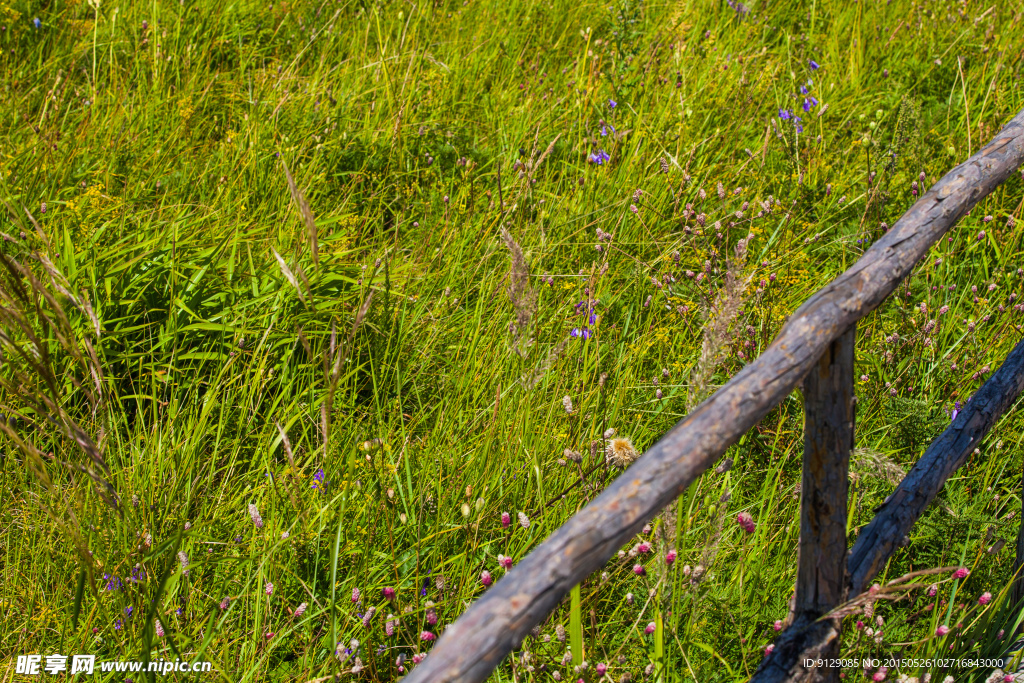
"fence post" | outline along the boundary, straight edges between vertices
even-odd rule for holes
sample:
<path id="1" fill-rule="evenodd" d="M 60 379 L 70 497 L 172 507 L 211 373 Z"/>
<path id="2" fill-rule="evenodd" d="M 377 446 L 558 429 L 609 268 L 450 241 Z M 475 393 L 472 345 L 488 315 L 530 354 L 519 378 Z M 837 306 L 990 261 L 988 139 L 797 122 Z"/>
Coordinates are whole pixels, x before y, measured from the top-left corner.
<path id="1" fill-rule="evenodd" d="M 854 369 L 856 325 L 852 326 L 831 344 L 804 380 L 804 410 L 805 416 L 799 552 L 793 625 L 798 626 L 812 622 L 844 600 L 847 553 L 847 511 L 849 459 L 854 440 Z M 838 681 L 839 667 L 807 671 L 806 681 Z M 835 639 L 828 650 L 818 655 L 824 658 L 837 657 L 839 640 Z"/>

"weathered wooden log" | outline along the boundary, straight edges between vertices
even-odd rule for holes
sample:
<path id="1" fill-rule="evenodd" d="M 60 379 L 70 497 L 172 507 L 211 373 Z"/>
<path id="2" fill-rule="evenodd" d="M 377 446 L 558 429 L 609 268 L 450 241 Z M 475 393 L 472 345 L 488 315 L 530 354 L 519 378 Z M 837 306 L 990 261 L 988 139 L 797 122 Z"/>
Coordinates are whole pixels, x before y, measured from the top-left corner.
<path id="1" fill-rule="evenodd" d="M 942 234 L 1024 163 L 1024 111 L 1020 112 L 985 148 L 942 178 L 848 270 L 808 299 L 793 315 L 767 350 L 671 429 L 594 500 L 557 530 L 492 587 L 446 630 L 428 657 L 411 672 L 407 682 L 483 681 L 501 661 L 550 612 L 574 585 L 595 571 L 641 530 L 642 526 L 682 492 L 748 430 L 794 389 L 829 345 L 858 320 L 881 304 Z"/>
<path id="2" fill-rule="evenodd" d="M 852 326 L 832 343 L 804 379 L 804 446 L 801 495 L 801 520 L 794 613 L 791 628 L 805 628 L 844 600 L 846 586 L 847 510 L 849 458 L 854 442 L 854 368 L 856 327 Z M 817 682 L 838 681 L 839 668 L 818 667 L 807 670 L 806 680 Z M 833 639 L 820 657 L 833 660 L 838 654 L 838 639 Z M 832 626 L 838 631 L 838 621 Z"/>
<path id="3" fill-rule="evenodd" d="M 1024 339 L 1016 346 L 1000 367 L 970 400 L 949 427 L 933 441 L 922 456 L 861 532 L 849 556 L 847 564 L 849 599 L 861 594 L 879 572 L 949 477 L 964 464 L 988 432 L 1024 389 Z M 804 659 L 817 657 L 838 643 L 838 626 L 822 619 L 811 628 L 795 626 L 780 634 L 770 655 L 763 660 L 751 681 L 761 683 L 804 680 L 808 673 L 802 664 Z"/>

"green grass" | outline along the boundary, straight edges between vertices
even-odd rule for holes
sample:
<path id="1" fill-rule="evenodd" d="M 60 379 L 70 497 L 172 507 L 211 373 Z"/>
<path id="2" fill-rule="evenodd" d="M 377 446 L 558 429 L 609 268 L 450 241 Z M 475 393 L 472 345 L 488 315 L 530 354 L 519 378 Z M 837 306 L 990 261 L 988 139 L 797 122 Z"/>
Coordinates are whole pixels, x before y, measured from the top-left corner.
<path id="1" fill-rule="evenodd" d="M 753 3 L 746 15 L 722 3 L 263 3 L 161 2 L 132 4 L 0 1 L 0 185 L 2 253 L 27 269 L 5 274 L 0 409 L 11 419 L 5 431 L 0 518 L 0 655 L 12 668 L 19 654 L 96 654 L 98 659 L 209 659 L 218 673 L 193 674 L 193 680 L 311 680 L 351 671 L 350 640 L 359 640 L 360 680 L 393 681 L 432 645 L 420 632 L 440 633 L 483 591 L 482 570 L 501 580 L 499 553 L 518 561 L 618 475 L 603 464 L 603 432 L 612 427 L 643 450 L 683 416 L 703 390 L 713 390 L 764 349 L 801 301 L 853 263 L 914 201 L 911 185 L 923 171 L 925 188 L 988 141 L 1023 105 L 1020 4 L 998 0 L 989 6 L 934 1 Z M 743 681 L 755 670 L 786 611 L 795 577 L 802 428 L 801 396 L 795 392 L 729 451 L 731 470 L 705 474 L 645 537 L 654 546 L 639 577 L 628 554 L 585 581 L 493 676 L 494 681 L 595 680 L 598 662 L 616 682 L 660 661 L 652 680 Z M 1020 338 L 1021 248 L 1022 179 L 1016 175 L 962 221 L 885 304 L 857 328 L 857 447 L 850 503 L 851 541 L 912 462 Z M 1011 577 L 1019 510 L 1024 424 L 1014 409 L 943 490 L 878 581 L 921 569 L 964 564 L 971 576 L 939 584 L 935 609 L 921 589 L 874 609 L 885 621 L 881 644 L 846 621 L 843 656 L 856 658 L 998 651 L 990 622 L 1007 614 L 997 599 L 980 616 L 975 635 L 931 637 L 940 623 L 971 625 L 983 590 L 999 595 Z M 708 311 L 724 290 L 728 260 L 747 279 L 732 326 Z M 718 320 L 720 361 L 698 367 L 702 341 Z M 581 647 L 589 667 L 577 673 L 556 633 Z M 809 82 L 818 105 L 805 114 L 795 93 Z M 747 259 L 738 264 L 733 247 L 750 232 Z M 757 522 L 751 535 L 735 522 L 744 510 Z M 574 306 L 595 299 L 593 325 Z M 384 634 L 388 614 L 401 618 L 393 636 Z M 802 135 L 779 109 L 802 116 Z"/>

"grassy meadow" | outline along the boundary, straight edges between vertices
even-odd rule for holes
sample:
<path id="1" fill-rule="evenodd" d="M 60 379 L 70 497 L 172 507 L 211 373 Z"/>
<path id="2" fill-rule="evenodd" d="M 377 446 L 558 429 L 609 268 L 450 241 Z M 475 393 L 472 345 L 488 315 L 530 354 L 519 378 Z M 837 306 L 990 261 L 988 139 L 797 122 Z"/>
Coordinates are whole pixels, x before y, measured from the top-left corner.
<path id="1" fill-rule="evenodd" d="M 214 672 L 169 676 L 202 681 L 395 681 L 411 670 L 474 599 L 619 475 L 631 456 L 624 437 L 640 452 L 765 348 L 801 301 L 851 265 L 933 182 L 984 145 L 1024 104 L 1024 6 L 1011 0 L 768 1 L 426 2 L 0 0 L 0 297 L 0 680 L 37 680 L 14 672 L 20 655 L 95 654 L 98 660 L 210 660 Z M 493 681 L 745 681 L 786 619 L 796 573 L 803 400 L 795 391 L 635 540 L 574 592 L 492 676 Z M 1023 178 L 1017 173 L 939 242 L 897 291 L 857 327 L 857 446 L 851 465 L 849 543 L 929 443 L 1020 340 L 1024 318 Z M 923 576 L 844 621 L 842 656 L 853 659 L 998 655 L 1017 619 L 1007 601 L 1020 515 L 1024 419 L 1011 410 L 939 495 L 877 581 L 931 568 L 966 567 Z M 986 680 L 991 668 L 856 666 L 844 678 Z M 132 678 L 96 669 L 96 681 Z"/>

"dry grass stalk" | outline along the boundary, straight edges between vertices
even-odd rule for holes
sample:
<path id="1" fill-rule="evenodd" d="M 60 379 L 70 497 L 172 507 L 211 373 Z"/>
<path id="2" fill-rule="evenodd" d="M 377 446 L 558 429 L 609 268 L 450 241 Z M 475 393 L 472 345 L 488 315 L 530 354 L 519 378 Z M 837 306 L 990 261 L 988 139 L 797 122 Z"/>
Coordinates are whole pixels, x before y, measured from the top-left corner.
<path id="1" fill-rule="evenodd" d="M 319 267 L 318 247 L 317 230 L 312 212 L 306 199 L 298 189 L 296 184 L 283 158 L 282 163 L 291 196 L 297 207 L 308 232 L 308 236 L 312 255 L 315 266 Z"/>
<path id="2" fill-rule="evenodd" d="M 752 275 L 744 272 L 747 244 L 752 237 L 749 233 L 746 238 L 740 240 L 735 247 L 735 258 L 728 260 L 724 286 L 719 290 L 704 327 L 702 345 L 700 355 L 691 373 L 689 399 L 687 408 L 690 412 L 708 395 L 709 381 L 724 358 L 732 338 L 737 316 L 743 304 L 744 292 L 750 281 Z"/>
<path id="3" fill-rule="evenodd" d="M 880 478 L 890 485 L 895 486 L 899 484 L 906 475 L 906 471 L 881 452 L 867 448 L 856 448 L 851 455 L 851 471 L 850 476 L 855 482 L 862 476 Z"/>
<path id="4" fill-rule="evenodd" d="M 510 283 L 507 290 L 516 312 L 516 317 L 511 326 L 513 337 L 513 350 L 521 357 L 525 357 L 527 350 L 534 342 L 528 335 L 528 329 L 531 321 L 537 309 L 537 293 L 529 284 L 529 266 L 520 246 L 512 237 L 507 229 L 503 227 L 500 236 L 510 252 L 511 260 L 509 279 Z"/>

